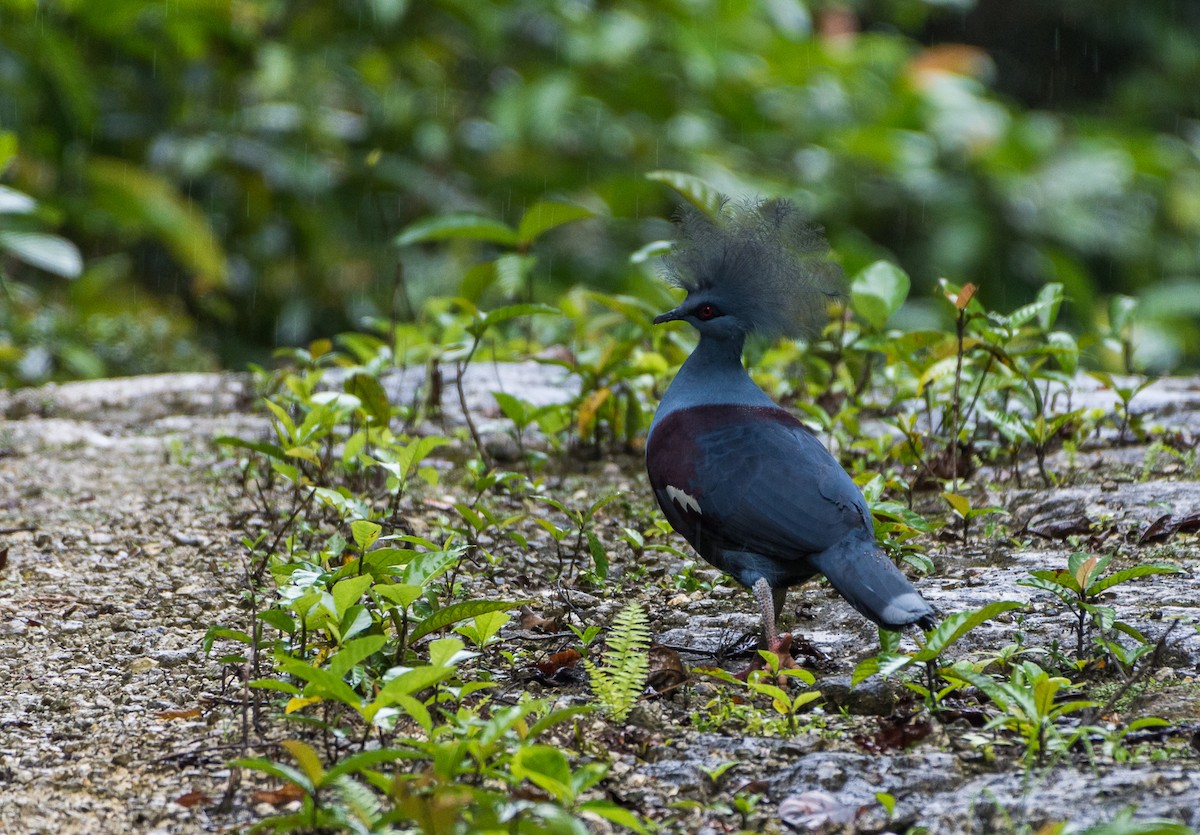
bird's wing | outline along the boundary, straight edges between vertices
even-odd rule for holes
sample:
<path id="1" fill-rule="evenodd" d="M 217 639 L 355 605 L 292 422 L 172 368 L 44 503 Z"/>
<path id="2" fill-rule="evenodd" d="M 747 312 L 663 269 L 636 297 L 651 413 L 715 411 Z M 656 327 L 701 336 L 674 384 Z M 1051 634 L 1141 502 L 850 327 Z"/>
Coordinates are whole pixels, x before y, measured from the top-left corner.
<path id="1" fill-rule="evenodd" d="M 798 560 L 832 546 L 852 530 L 872 531 L 871 518 L 861 492 L 820 441 L 785 410 L 774 408 L 713 405 L 680 410 L 666 417 L 655 429 L 647 446 L 648 468 L 655 492 L 672 525 L 698 547 L 700 539 L 725 550 L 748 551 L 781 561 Z"/>

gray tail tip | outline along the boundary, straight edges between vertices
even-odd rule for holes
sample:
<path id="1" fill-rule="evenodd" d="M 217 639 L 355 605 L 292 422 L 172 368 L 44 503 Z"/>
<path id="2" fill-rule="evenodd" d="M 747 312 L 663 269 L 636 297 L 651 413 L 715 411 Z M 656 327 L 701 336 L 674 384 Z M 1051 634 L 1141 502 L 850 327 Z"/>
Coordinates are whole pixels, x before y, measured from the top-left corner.
<path id="1" fill-rule="evenodd" d="M 890 601 L 882 614 L 882 625 L 886 628 L 897 630 L 914 625 L 918 626 L 924 630 L 932 629 L 938 622 L 938 617 L 929 604 L 916 591 L 903 594 Z"/>

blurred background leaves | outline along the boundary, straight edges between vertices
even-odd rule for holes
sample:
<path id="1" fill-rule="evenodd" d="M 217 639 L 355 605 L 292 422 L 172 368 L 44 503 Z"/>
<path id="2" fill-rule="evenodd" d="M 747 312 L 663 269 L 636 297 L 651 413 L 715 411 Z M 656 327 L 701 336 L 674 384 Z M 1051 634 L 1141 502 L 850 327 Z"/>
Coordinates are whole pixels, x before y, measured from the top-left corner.
<path id="1" fill-rule="evenodd" d="M 167 369 L 237 367 L 286 345 L 359 326 L 366 318 L 419 319 L 429 297 L 465 295 L 474 302 L 557 301 L 572 287 L 655 299 L 652 270 L 630 264 L 630 254 L 665 236 L 679 194 L 644 175 L 659 170 L 687 172 L 725 193 L 789 196 L 822 223 L 849 274 L 887 258 L 912 275 L 914 289 L 892 324 L 923 328 L 945 313 L 932 297 L 938 278 L 975 283 L 987 305 L 1009 309 L 1059 281 L 1091 365 L 1122 367 L 1112 330 L 1133 327 L 1134 365 L 1153 371 L 1195 367 L 1200 359 L 1200 83 L 1200 5 L 1166 0 L 1136 4 L 1107 0 L 769 0 L 557 0 L 353 0 L 343 3 L 213 0 L 170 4 L 112 0 L 0 0 L 0 145 L 1 207 L 28 198 L 26 210 L 0 212 L 0 381 L 6 384 Z M 1135 300 L 1134 324 L 1109 321 L 1118 296 Z M 448 234 L 457 217 L 506 235 Z M 79 247 L 81 268 L 72 269 L 63 244 Z"/>

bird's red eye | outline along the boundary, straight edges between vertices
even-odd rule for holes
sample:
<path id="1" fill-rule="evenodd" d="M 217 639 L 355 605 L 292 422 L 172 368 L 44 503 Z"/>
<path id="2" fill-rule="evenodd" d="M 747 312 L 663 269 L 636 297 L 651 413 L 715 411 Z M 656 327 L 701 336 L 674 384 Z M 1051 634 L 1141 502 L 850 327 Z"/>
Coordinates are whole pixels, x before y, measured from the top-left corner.
<path id="1" fill-rule="evenodd" d="M 713 318 L 717 315 L 717 309 L 711 304 L 706 303 L 698 307 L 696 311 L 696 316 L 702 320 L 709 320 Z"/>

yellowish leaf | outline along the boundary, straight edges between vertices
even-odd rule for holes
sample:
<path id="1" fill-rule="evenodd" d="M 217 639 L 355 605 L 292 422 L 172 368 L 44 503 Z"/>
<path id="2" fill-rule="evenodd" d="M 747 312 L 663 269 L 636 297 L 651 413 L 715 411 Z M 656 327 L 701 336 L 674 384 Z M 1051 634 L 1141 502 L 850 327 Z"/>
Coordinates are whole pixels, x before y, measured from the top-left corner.
<path id="1" fill-rule="evenodd" d="M 322 701 L 321 697 L 293 697 L 287 704 L 285 708 L 285 714 L 290 714 L 300 710 L 309 705 L 319 703 Z"/>
<path id="2" fill-rule="evenodd" d="M 590 393 L 584 400 L 579 409 L 577 420 L 579 437 L 585 438 L 591 435 L 594 430 L 599 410 L 611 394 L 611 390 L 605 387 Z"/>

